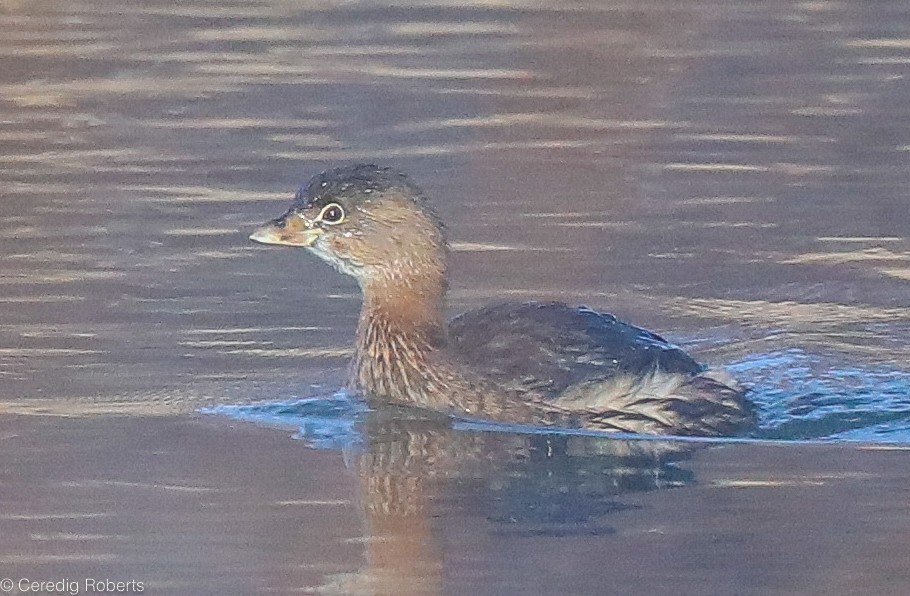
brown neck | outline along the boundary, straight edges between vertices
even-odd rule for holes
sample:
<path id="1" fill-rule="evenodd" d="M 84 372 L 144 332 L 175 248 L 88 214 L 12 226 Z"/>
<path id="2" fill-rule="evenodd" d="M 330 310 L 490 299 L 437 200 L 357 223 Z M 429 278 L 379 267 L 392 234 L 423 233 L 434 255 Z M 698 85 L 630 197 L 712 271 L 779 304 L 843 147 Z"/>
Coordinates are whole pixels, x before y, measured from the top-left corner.
<path id="1" fill-rule="evenodd" d="M 518 422 L 549 423 L 552 417 L 543 403 L 535 405 L 530 399 L 514 399 L 500 389 L 468 375 L 452 359 L 447 347 L 447 333 L 443 310 L 445 289 L 444 274 L 440 268 L 437 275 L 403 276 L 375 278 L 362 285 L 364 301 L 358 326 L 356 351 L 351 370 L 350 386 L 367 397 L 381 402 L 423 407 L 442 412 Z"/>
<path id="2" fill-rule="evenodd" d="M 413 276 L 402 275 L 374 277 L 362 285 L 364 300 L 357 331 L 357 344 L 351 372 L 351 385 L 371 398 L 386 402 L 425 406 L 428 399 L 441 398 L 441 392 L 433 392 L 433 377 L 439 366 L 447 340 L 443 310 L 445 287 L 444 275 L 440 269 L 437 274 Z"/>
<path id="3" fill-rule="evenodd" d="M 363 305 L 360 317 L 360 325 L 367 323 L 369 318 L 381 317 L 396 330 L 404 334 L 414 331 L 425 331 L 433 330 L 437 332 L 445 330 L 444 306 L 446 286 L 444 271 L 433 271 L 431 275 L 426 272 L 417 275 L 407 275 L 385 276 L 372 279 L 363 285 Z"/>

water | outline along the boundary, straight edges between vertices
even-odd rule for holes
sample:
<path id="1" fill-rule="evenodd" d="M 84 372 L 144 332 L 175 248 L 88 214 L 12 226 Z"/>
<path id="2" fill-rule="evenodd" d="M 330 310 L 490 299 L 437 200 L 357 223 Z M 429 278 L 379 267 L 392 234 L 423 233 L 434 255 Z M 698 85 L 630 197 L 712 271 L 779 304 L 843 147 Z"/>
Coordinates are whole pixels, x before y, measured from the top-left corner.
<path id="1" fill-rule="evenodd" d="M 388 593 L 906 594 L 908 443 L 910 438 L 907 294 L 910 277 L 907 66 L 910 61 L 910 9 L 902 2 L 560 2 L 281 2 L 0 2 L 0 534 L 0 577 L 112 576 L 145 580 L 149 591 L 180 594 L 281 592 Z M 254 226 L 284 210 L 297 185 L 326 166 L 369 159 L 400 167 L 424 186 L 449 228 L 453 246 L 449 307 L 452 315 L 500 299 L 556 299 L 606 310 L 667 336 L 712 365 L 724 365 L 749 385 L 762 413 L 762 429 L 750 442 L 722 443 L 598 437 L 416 419 L 406 412 L 372 412 L 345 396 L 329 399 L 342 384 L 360 300 L 354 283 L 298 251 L 254 247 L 245 238 Z M 242 419 L 198 413 L 212 408 Z"/>

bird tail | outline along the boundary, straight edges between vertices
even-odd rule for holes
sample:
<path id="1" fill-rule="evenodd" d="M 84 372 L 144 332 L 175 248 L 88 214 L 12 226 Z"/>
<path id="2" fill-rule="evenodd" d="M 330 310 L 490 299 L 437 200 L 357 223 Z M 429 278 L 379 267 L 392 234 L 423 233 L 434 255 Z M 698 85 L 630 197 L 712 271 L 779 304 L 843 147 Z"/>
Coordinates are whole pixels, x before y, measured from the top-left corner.
<path id="1" fill-rule="evenodd" d="M 640 433 L 650 433 L 698 436 L 725 436 L 740 435 L 754 430 L 757 420 L 754 406 L 746 399 L 746 391 L 728 372 L 718 369 L 709 369 L 690 376 L 656 370 L 643 377 L 619 377 L 605 387 L 603 383 L 589 383 L 575 387 L 573 391 L 553 405 L 580 416 L 584 427 Z"/>
<path id="2" fill-rule="evenodd" d="M 757 424 L 757 413 L 754 405 L 746 398 L 747 390 L 731 375 L 723 369 L 708 369 L 689 378 L 675 390 L 670 403 L 671 410 L 677 412 L 693 434 L 730 435 L 739 435 L 754 430 Z"/>

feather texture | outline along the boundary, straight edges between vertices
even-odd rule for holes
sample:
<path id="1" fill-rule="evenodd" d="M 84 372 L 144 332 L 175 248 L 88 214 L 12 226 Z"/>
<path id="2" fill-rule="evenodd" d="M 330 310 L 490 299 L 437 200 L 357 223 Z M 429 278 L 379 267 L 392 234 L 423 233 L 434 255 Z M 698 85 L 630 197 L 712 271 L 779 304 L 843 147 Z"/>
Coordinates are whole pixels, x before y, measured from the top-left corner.
<path id="1" fill-rule="evenodd" d="M 370 400 L 423 408 L 451 415 L 476 417 L 508 422 L 634 432 L 697 435 L 736 434 L 750 430 L 755 425 L 755 412 L 739 385 L 719 372 L 707 370 L 683 351 L 655 334 L 584 307 L 572 307 L 559 303 L 505 303 L 466 313 L 446 325 L 443 315 L 446 287 L 447 246 L 444 226 L 429 206 L 422 191 L 403 174 L 390 168 L 361 164 L 329 170 L 313 178 L 298 194 L 287 213 L 253 233 L 254 241 L 303 247 L 359 282 L 364 296 L 349 384 Z M 327 208 L 336 214 L 330 222 L 322 218 Z"/>

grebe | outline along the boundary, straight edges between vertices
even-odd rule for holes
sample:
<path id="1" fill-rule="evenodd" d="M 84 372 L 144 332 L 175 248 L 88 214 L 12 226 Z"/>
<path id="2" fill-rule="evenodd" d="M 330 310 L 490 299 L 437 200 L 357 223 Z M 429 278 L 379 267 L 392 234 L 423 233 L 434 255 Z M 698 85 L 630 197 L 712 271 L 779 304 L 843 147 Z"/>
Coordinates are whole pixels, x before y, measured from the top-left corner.
<path id="1" fill-rule="evenodd" d="M 249 238 L 258 243 L 302 247 L 357 280 L 364 295 L 348 385 L 370 401 L 425 408 L 450 415 L 516 423 L 642 433 L 689 435 L 729 435 L 745 433 L 756 426 L 755 410 L 740 386 L 724 371 L 706 369 L 685 352 L 655 334 L 594 310 L 553 302 L 501 303 L 462 314 L 447 324 L 444 316 L 447 250 L 445 228 L 418 187 L 406 175 L 391 168 L 360 164 L 323 171 L 298 191 L 288 212 L 256 230 Z"/>

